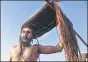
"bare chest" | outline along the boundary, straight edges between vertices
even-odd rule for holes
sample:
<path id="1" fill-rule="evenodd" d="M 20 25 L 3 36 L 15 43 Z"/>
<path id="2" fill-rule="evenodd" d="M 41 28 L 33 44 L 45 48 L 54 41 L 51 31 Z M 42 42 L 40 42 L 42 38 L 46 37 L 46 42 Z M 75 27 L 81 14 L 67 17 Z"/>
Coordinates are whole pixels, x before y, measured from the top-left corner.
<path id="1" fill-rule="evenodd" d="M 35 48 L 27 48 L 23 50 L 20 50 L 20 48 L 17 48 L 14 52 L 13 50 L 12 56 L 13 54 L 13 60 L 20 61 L 25 61 L 34 60 L 38 58 L 38 56 L 37 52 Z"/>

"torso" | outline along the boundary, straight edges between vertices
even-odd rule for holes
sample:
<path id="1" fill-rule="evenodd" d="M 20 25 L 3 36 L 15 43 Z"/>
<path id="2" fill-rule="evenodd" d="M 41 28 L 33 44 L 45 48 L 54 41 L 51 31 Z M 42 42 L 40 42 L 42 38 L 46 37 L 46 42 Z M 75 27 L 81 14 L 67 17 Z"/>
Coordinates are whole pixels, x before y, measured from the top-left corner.
<path id="1" fill-rule="evenodd" d="M 37 61 L 38 57 L 39 57 L 38 48 L 37 46 L 32 46 L 26 47 L 25 50 L 24 48 L 22 52 L 20 48 L 20 46 L 14 46 L 12 53 L 12 61 Z M 22 54 L 19 53 L 21 52 Z"/>

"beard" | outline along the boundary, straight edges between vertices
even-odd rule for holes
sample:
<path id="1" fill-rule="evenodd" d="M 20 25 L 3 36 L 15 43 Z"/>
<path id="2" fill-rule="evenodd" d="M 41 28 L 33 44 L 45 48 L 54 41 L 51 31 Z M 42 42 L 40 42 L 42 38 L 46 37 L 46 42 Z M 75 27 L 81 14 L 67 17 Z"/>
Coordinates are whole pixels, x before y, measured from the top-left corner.
<path id="1" fill-rule="evenodd" d="M 31 45 L 32 38 L 25 37 L 21 37 L 21 35 L 19 40 L 20 44 L 26 45 L 27 46 Z"/>

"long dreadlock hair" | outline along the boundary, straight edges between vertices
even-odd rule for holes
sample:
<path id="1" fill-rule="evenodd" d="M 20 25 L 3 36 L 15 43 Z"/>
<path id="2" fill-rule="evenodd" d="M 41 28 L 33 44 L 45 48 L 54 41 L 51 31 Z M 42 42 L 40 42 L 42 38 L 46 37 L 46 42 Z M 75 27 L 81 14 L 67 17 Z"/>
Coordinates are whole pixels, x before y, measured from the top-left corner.
<path id="1" fill-rule="evenodd" d="M 78 45 L 77 42 L 76 36 L 74 31 L 73 26 L 70 20 L 64 15 L 59 6 L 55 3 L 54 2 L 56 13 L 56 15 L 57 23 L 59 27 L 61 36 L 64 41 L 64 49 L 66 57 L 66 60 L 69 61 L 79 61 L 78 57 L 78 53 L 80 53 L 80 50 Z"/>

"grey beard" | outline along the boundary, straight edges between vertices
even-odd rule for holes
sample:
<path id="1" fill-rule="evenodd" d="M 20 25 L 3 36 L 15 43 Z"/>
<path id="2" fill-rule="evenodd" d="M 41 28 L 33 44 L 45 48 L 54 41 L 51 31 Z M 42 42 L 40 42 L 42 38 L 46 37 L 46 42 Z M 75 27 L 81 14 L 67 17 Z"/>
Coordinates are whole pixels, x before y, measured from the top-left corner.
<path id="1" fill-rule="evenodd" d="M 31 41 L 33 40 L 30 40 L 26 42 L 24 42 L 21 38 L 20 36 L 19 43 L 25 45 L 26 46 L 30 46 L 31 45 Z"/>

